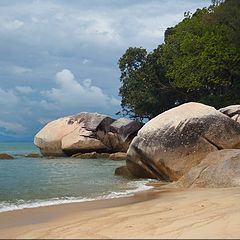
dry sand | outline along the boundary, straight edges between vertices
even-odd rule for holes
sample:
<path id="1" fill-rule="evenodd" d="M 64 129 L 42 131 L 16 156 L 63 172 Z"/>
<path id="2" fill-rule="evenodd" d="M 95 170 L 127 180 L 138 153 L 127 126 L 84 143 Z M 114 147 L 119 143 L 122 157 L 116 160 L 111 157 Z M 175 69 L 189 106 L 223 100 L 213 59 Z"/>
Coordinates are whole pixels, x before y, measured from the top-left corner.
<path id="1" fill-rule="evenodd" d="M 134 197 L 98 201 L 83 203 L 69 204 L 31 209 L 19 210 L 10 212 L 0 213 L 0 238 L 90 238 L 139 238 L 216 238 L 220 239 L 233 238 L 240 238 L 240 188 L 216 189 L 196 189 L 178 190 L 173 188 L 159 187 L 153 190 L 136 194 Z"/>

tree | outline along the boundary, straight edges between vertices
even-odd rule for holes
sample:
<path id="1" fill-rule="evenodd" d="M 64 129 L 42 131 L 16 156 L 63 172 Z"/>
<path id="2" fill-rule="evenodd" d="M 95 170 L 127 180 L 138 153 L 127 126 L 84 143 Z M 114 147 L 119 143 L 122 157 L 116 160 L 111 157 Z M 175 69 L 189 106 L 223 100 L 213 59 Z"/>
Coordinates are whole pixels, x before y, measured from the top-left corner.
<path id="1" fill-rule="evenodd" d="M 195 101 L 202 102 L 217 107 L 222 107 L 227 105 L 239 103 L 240 99 L 240 16 L 240 0 L 215 0 L 212 5 L 207 8 L 199 9 L 194 13 L 186 12 L 185 17 L 181 22 L 174 27 L 167 28 L 164 37 L 164 43 L 149 53 L 143 48 L 129 48 L 119 60 L 119 66 L 121 73 L 121 82 L 120 95 L 122 98 L 122 114 L 142 120 L 144 118 L 151 118 L 164 111 L 175 106 L 175 105 L 189 101 Z"/>
<path id="2" fill-rule="evenodd" d="M 148 55 L 146 50 L 142 48 L 129 48 L 119 60 L 119 66 L 121 73 L 120 79 L 122 84 L 119 93 L 122 98 L 121 104 L 123 109 L 121 113 L 124 115 L 128 115 L 132 118 L 137 119 L 141 121 L 145 118 L 149 119 L 170 108 L 175 106 L 179 100 L 185 96 L 175 88 L 170 85 L 169 80 L 165 76 L 165 71 L 159 60 L 162 52 L 161 45 Z"/>
<path id="3" fill-rule="evenodd" d="M 136 91 L 142 83 L 141 83 L 143 79 L 141 70 L 139 71 L 143 65 L 146 60 L 147 53 L 146 49 L 140 48 L 134 48 L 130 47 L 130 48 L 126 50 L 125 54 L 120 58 L 118 63 L 121 73 L 120 80 L 122 84 L 120 89 L 119 94 L 122 98 L 121 106 L 122 106 L 122 115 L 128 115 L 131 117 L 141 120 L 144 116 L 144 110 L 139 111 L 139 104 L 141 101 L 142 91 Z"/>
<path id="4" fill-rule="evenodd" d="M 239 3 L 235 0 L 229 0 L 223 3 L 217 2 L 208 8 L 199 9 L 190 17 L 186 18 L 172 29 L 171 34 L 166 38 L 166 42 L 163 46 L 162 63 L 166 69 L 166 75 L 170 80 L 172 85 L 187 92 L 188 98 L 209 104 L 219 107 L 228 103 L 233 103 L 239 101 L 239 97 L 235 95 L 229 98 L 229 94 L 233 93 L 239 81 L 239 64 L 240 57 L 238 44 L 240 43 L 234 40 L 239 34 L 230 27 L 239 17 L 240 8 Z M 237 30 L 240 24 L 239 20 L 234 24 Z M 219 100 L 214 101 L 214 97 Z"/>

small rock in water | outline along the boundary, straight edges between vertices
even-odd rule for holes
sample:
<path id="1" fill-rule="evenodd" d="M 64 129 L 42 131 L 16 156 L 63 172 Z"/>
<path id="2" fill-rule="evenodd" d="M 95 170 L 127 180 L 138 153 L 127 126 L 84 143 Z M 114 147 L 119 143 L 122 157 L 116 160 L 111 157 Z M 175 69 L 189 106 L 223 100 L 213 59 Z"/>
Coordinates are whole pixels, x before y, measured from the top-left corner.
<path id="1" fill-rule="evenodd" d="M 6 160 L 10 159 L 14 159 L 14 157 L 8 154 L 4 153 L 0 153 L 0 159 L 5 159 Z"/>
<path id="2" fill-rule="evenodd" d="M 130 177 L 134 177 L 128 169 L 127 166 L 121 166 L 115 169 L 115 175 L 119 176 Z"/>
<path id="3" fill-rule="evenodd" d="M 124 152 L 118 152 L 110 154 L 109 159 L 112 160 L 126 160 L 126 155 L 128 155 Z"/>
<path id="4" fill-rule="evenodd" d="M 24 157 L 31 158 L 40 158 L 43 156 L 38 153 L 30 153 L 23 156 L 26 156 Z"/>
<path id="5" fill-rule="evenodd" d="M 109 158 L 109 155 L 111 154 L 107 153 L 103 153 L 91 152 L 89 153 L 78 153 L 71 156 L 73 158 L 88 159 L 105 159 Z"/>

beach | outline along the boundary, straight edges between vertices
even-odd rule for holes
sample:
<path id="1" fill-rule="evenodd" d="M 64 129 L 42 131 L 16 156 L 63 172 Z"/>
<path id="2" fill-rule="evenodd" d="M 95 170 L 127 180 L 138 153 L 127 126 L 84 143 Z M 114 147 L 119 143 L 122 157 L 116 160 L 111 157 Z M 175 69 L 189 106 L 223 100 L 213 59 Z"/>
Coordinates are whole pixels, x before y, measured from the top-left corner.
<path id="1" fill-rule="evenodd" d="M 155 188 L 147 191 L 137 193 L 130 197 L 100 200 L 88 202 L 67 204 L 12 211 L 0 213 L 0 238 L 39 238 L 43 239 L 69 238 L 81 238 L 104 239 L 111 238 L 115 239 L 132 238 L 153 238 L 157 239 L 162 238 L 208 238 L 227 239 L 240 238 L 240 207 L 239 203 L 240 193 L 240 188 L 196 189 L 178 189 L 174 187 L 162 186 L 155 186 Z"/>

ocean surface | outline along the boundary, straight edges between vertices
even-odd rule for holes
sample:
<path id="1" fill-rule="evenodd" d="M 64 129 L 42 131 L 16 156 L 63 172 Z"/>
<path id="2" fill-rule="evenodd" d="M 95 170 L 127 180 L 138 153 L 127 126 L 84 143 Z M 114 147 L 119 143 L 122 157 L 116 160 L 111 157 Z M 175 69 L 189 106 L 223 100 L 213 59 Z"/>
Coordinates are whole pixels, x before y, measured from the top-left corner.
<path id="1" fill-rule="evenodd" d="M 151 180 L 132 180 L 124 178 L 120 176 L 115 176 L 114 173 L 115 168 L 125 164 L 125 161 L 115 161 L 100 159 L 85 159 L 63 158 L 50 159 L 44 158 L 27 158 L 23 156 L 26 154 L 39 152 L 37 148 L 31 143 L 0 143 L 0 153 L 7 153 L 12 155 L 16 158 L 12 160 L 0 160 L 0 212 L 9 211 L 26 208 L 63 204 L 64 203 L 90 201 L 98 199 L 116 198 L 131 195 L 136 192 L 152 188 L 144 185 Z"/>

